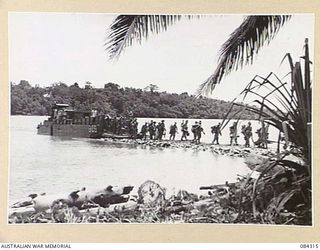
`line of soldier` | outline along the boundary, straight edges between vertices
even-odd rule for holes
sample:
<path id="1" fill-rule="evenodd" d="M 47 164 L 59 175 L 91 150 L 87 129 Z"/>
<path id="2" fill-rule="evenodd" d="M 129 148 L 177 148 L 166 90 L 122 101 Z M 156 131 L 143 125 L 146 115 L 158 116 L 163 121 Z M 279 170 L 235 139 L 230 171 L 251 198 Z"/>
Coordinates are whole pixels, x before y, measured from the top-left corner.
<path id="1" fill-rule="evenodd" d="M 138 138 L 143 139 L 147 139 L 147 134 L 149 134 L 149 138 L 152 140 L 162 140 L 166 133 L 166 130 L 164 120 L 163 120 L 157 124 L 155 121 L 151 120 L 149 123 L 147 122 L 141 127 L 141 131 L 138 136 Z"/>
<path id="2" fill-rule="evenodd" d="M 153 121 L 147 122 L 143 125 L 139 134 L 138 133 L 138 125 L 137 118 L 129 117 L 127 118 L 119 116 L 112 118 L 108 115 L 105 119 L 105 131 L 119 135 L 128 134 L 134 138 L 147 139 L 147 135 L 149 135 L 149 139 L 154 140 L 162 140 L 166 133 L 166 129 L 164 119 L 160 122 Z M 248 122 L 248 124 L 241 127 L 241 133 L 243 134 L 245 142 L 245 147 L 250 147 L 250 138 L 257 147 L 267 148 L 268 134 L 268 129 L 269 125 L 262 122 L 262 127 L 257 130 L 258 140 L 254 143 L 252 136 L 252 129 L 251 122 Z M 196 121 L 191 127 L 191 131 L 193 135 L 192 141 L 199 145 L 202 135 L 206 133 L 202 127 L 201 121 Z M 230 145 L 238 145 L 238 122 L 234 122 L 229 128 L 230 141 Z M 214 137 L 212 143 L 219 145 L 219 137 L 222 135 L 221 130 L 221 122 L 216 125 L 211 127 L 211 132 Z M 181 124 L 181 141 L 188 140 L 189 133 L 188 120 L 183 120 Z M 175 140 L 178 129 L 177 122 L 174 122 L 169 129 L 169 140 Z"/>
<path id="3" fill-rule="evenodd" d="M 263 148 L 267 148 L 268 141 L 268 137 L 269 133 L 268 132 L 269 124 L 265 124 L 262 120 L 262 127 L 255 132 L 258 134 L 258 140 L 254 142 L 252 135 L 252 129 L 251 122 L 248 122 L 248 124 L 241 127 L 241 133 L 243 134 L 245 142 L 245 147 L 250 147 L 250 139 L 252 140 L 253 144 L 259 147 Z M 199 145 L 201 138 L 202 134 L 206 134 L 205 133 L 201 125 L 201 121 L 195 123 L 192 127 L 191 131 L 193 134 L 193 142 Z M 238 145 L 238 136 L 239 138 L 238 132 L 237 125 L 238 127 L 238 122 L 234 122 L 229 128 L 230 141 L 230 145 Z M 222 136 L 221 129 L 221 122 L 216 125 L 211 127 L 211 132 L 214 137 L 212 143 L 219 145 L 219 136 Z M 188 127 L 188 121 L 184 122 L 184 120 L 181 125 L 182 131 L 183 133 L 181 139 L 182 141 L 183 139 L 187 140 L 187 136 L 189 136 Z"/>
<path id="4" fill-rule="evenodd" d="M 151 120 L 150 122 L 147 122 L 142 126 L 141 131 L 138 136 L 138 138 L 145 139 L 147 139 L 147 134 L 151 140 L 162 140 L 166 133 L 166 130 L 164 120 L 163 120 L 157 124 L 155 121 Z M 192 126 L 191 131 L 193 134 L 193 142 L 199 144 L 201 139 L 202 134 L 205 134 L 203 129 L 201 125 L 201 120 L 193 125 Z M 188 124 L 188 120 L 184 121 L 184 119 L 181 124 L 181 141 L 185 141 L 188 140 L 189 133 Z M 169 140 L 175 140 L 176 136 L 176 134 L 179 134 L 178 129 L 177 122 L 174 122 L 174 123 L 170 125 L 169 132 Z"/>
<path id="5" fill-rule="evenodd" d="M 253 144 L 259 147 L 263 148 L 267 148 L 268 142 L 268 138 L 269 134 L 268 132 L 269 124 L 265 124 L 262 120 L 262 127 L 257 130 L 256 132 L 258 135 L 258 140 L 254 142 L 253 139 L 252 135 L 252 130 L 251 121 L 250 123 L 249 121 L 247 125 L 242 125 L 241 129 L 241 133 L 243 134 L 245 142 L 244 146 L 246 147 L 250 147 L 250 139 L 252 140 Z M 237 125 L 238 127 L 238 122 L 234 122 L 229 128 L 230 141 L 230 145 L 239 145 L 238 142 L 238 136 L 239 138 L 238 132 Z M 211 127 L 211 131 L 214 136 L 214 138 L 212 144 L 216 144 L 219 145 L 219 136 L 222 135 L 221 132 L 221 123 L 218 123 L 220 124 Z"/>
<path id="6" fill-rule="evenodd" d="M 104 128 L 105 132 L 110 133 L 112 133 L 118 135 L 128 134 L 133 137 L 136 137 L 138 133 L 138 125 L 137 118 L 131 117 L 126 117 L 118 116 L 111 118 L 110 116 L 106 116 L 104 124 Z"/>

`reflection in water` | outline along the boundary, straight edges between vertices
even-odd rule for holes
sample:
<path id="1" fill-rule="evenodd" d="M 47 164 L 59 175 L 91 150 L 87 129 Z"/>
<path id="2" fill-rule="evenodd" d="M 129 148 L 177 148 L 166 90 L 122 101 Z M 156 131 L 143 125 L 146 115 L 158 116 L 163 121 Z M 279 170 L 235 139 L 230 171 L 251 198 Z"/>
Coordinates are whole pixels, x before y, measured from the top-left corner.
<path id="1" fill-rule="evenodd" d="M 143 145 L 130 145 L 122 143 L 112 143 L 101 140 L 77 138 L 63 138 L 39 135 L 36 134 L 36 126 L 44 117 L 35 117 L 13 116 L 11 120 L 10 191 L 9 190 L 10 199 L 18 199 L 34 192 L 59 193 L 73 190 L 86 186 L 91 186 L 103 187 L 109 185 L 131 185 L 138 186 L 148 179 L 154 180 L 167 188 L 169 192 L 175 188 L 175 190 L 184 189 L 194 192 L 198 191 L 200 186 L 224 183 L 226 180 L 234 181 L 238 174 L 244 174 L 248 172 L 242 158 L 234 158 L 215 155 L 208 151 L 195 151 L 191 149 L 169 148 L 154 148 Z"/>
<path id="2" fill-rule="evenodd" d="M 105 147 L 107 146 L 111 148 L 125 148 L 129 150 L 131 149 L 135 149 L 139 146 L 138 145 L 132 144 L 127 144 L 120 142 L 115 142 L 105 141 L 101 139 L 97 139 L 87 140 L 87 138 L 85 142 L 89 144 L 87 145 L 90 147 L 97 147 L 95 148 Z"/>

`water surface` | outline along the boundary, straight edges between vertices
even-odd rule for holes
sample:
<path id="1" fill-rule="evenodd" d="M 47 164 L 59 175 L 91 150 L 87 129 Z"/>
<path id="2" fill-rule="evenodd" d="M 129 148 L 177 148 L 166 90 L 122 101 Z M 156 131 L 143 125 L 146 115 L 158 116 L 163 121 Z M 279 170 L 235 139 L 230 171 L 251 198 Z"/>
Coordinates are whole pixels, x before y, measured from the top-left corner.
<path id="1" fill-rule="evenodd" d="M 36 130 L 37 124 L 44 120 L 44 117 L 32 116 L 12 116 L 10 127 L 10 171 L 9 194 L 10 200 L 15 200 L 26 196 L 31 193 L 55 193 L 68 192 L 83 187 L 103 187 L 109 185 L 132 185 L 137 186 L 149 179 L 156 181 L 167 188 L 169 192 L 177 192 L 180 188 L 195 192 L 199 191 L 199 186 L 225 183 L 225 181 L 233 181 L 237 178 L 237 174 L 246 174 L 249 170 L 241 158 L 216 155 L 208 151 L 195 151 L 190 149 L 156 148 L 151 148 L 133 145 L 106 142 L 101 140 L 78 138 L 63 138 L 41 135 L 37 135 Z M 219 121 L 212 120 L 204 120 L 204 128 Z M 172 122 L 177 121 L 179 125 L 182 120 L 166 119 L 167 128 Z M 213 139 L 207 130 L 208 135 L 203 140 L 209 142 Z M 221 142 L 228 141 L 228 135 L 222 137 Z M 151 119 L 139 119 L 140 127 L 143 121 Z"/>

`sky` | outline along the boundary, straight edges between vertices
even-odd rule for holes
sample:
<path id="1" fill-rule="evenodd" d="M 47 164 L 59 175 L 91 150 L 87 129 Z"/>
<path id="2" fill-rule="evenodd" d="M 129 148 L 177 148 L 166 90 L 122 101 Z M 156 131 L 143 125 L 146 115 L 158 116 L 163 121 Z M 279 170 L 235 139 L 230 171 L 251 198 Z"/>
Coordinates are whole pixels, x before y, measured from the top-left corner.
<path id="1" fill-rule="evenodd" d="M 184 19 L 169 27 L 167 31 L 150 37 L 141 44 L 135 43 L 131 47 L 127 48 L 117 61 L 110 61 L 104 45 L 107 36 L 108 28 L 116 16 L 111 14 L 99 13 L 33 13 L 13 12 L 9 14 L 9 80 L 18 84 L 22 79 L 27 80 L 33 85 L 48 86 L 56 82 L 63 82 L 70 85 L 76 82 L 83 87 L 86 81 L 92 82 L 94 87 L 103 87 L 105 83 L 111 82 L 116 83 L 123 87 L 143 88 L 150 84 L 156 84 L 160 90 L 172 93 L 185 93 L 194 94 L 202 82 L 213 73 L 217 63 L 220 47 L 244 19 L 244 15 L 207 15 L 203 18 L 190 20 Z M 241 91 L 255 75 L 265 76 L 271 71 L 276 73 L 281 77 L 286 75 L 290 71 L 288 63 L 279 64 L 286 53 L 290 52 L 294 61 L 298 61 L 303 52 L 304 39 L 309 37 L 311 54 L 311 60 L 313 60 L 314 34 L 314 17 L 310 14 L 300 14 L 292 17 L 279 32 L 274 40 L 268 45 L 262 48 L 251 66 L 246 66 L 242 69 L 227 75 L 214 91 L 211 97 L 224 100 L 231 100 L 238 95 Z"/>

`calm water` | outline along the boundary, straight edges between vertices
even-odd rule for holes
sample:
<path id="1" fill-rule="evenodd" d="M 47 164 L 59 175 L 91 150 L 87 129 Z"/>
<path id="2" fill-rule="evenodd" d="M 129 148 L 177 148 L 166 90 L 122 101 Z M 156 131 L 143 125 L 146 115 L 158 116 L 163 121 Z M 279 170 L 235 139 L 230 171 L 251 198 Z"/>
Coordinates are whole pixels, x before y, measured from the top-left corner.
<path id="1" fill-rule="evenodd" d="M 243 158 L 237 158 L 215 155 L 207 151 L 197 151 L 182 149 L 159 149 L 143 148 L 139 146 L 111 143 L 100 140 L 76 138 L 62 138 L 40 135 L 36 135 L 36 127 L 39 122 L 43 121 L 45 117 L 29 116 L 12 116 L 10 128 L 11 132 L 10 153 L 10 188 L 9 192 L 10 200 L 22 198 L 33 192 L 59 193 L 79 188 L 84 186 L 91 187 L 103 187 L 109 185 L 124 185 L 129 184 L 137 187 L 145 181 L 149 179 L 153 180 L 168 188 L 168 192 L 176 192 L 181 188 L 194 192 L 198 191 L 200 186 L 224 183 L 226 180 L 231 181 L 235 180 L 238 174 L 246 174 L 249 170 L 243 162 Z M 218 122 L 213 120 L 203 120 L 203 124 L 207 134 L 203 138 L 207 143 L 212 140 L 209 127 Z M 182 120 L 166 119 L 167 127 L 176 120 L 179 126 Z M 228 142 L 228 135 L 224 135 L 221 139 L 222 144 Z M 139 119 L 140 126 L 147 119 Z M 191 126 L 193 122 L 189 120 Z"/>

